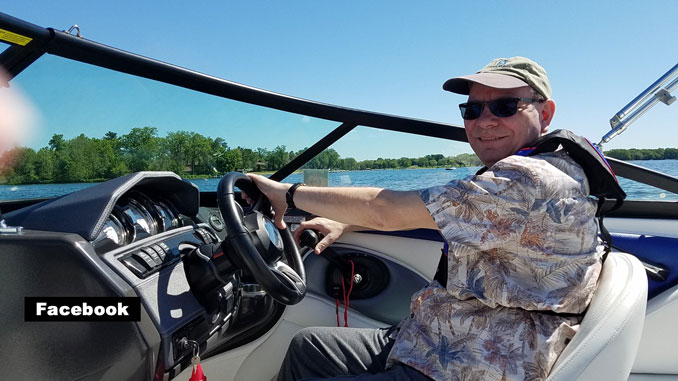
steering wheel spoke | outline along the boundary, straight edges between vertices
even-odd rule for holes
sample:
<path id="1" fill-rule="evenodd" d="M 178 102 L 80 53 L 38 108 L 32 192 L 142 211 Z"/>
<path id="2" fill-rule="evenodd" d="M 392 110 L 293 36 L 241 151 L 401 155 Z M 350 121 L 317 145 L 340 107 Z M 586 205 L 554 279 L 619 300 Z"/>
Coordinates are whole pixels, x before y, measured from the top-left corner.
<path id="1" fill-rule="evenodd" d="M 270 267 L 271 271 L 281 280 L 286 283 L 290 287 L 297 290 L 299 292 L 305 294 L 306 290 L 306 282 L 298 275 L 296 271 L 285 263 L 279 260 L 274 266 Z"/>
<path id="2" fill-rule="evenodd" d="M 229 254 L 236 257 L 236 262 L 242 264 L 268 294 L 280 303 L 291 305 L 297 303 L 302 300 L 306 292 L 305 270 L 300 254 L 289 230 L 278 230 L 270 216 L 270 203 L 258 189 L 250 178 L 240 172 L 233 172 L 224 176 L 218 185 L 217 194 L 218 203 L 229 238 L 228 248 Z M 245 191 L 253 200 L 257 200 L 252 211 L 243 217 L 243 210 L 235 199 L 235 185 Z M 289 265 L 281 260 L 284 255 Z"/>

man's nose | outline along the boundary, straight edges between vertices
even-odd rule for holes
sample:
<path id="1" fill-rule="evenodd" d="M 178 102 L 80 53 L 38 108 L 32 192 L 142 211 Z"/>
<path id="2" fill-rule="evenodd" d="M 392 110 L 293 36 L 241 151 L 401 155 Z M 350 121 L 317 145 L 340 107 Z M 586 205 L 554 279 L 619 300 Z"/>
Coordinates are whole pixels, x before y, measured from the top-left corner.
<path id="1" fill-rule="evenodd" d="M 497 118 L 491 111 L 489 105 L 485 105 L 482 110 L 480 115 L 477 119 L 476 122 L 479 127 L 485 128 L 494 126 L 497 122 Z"/>

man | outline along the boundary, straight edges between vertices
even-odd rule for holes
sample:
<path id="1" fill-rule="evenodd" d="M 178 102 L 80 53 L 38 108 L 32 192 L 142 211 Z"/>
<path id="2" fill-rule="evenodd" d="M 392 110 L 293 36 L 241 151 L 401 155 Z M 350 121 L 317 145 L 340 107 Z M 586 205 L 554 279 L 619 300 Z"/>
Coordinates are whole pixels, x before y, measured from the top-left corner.
<path id="1" fill-rule="evenodd" d="M 318 188 L 277 183 L 255 175 L 250 175 L 262 192 L 272 201 L 277 226 L 284 227 L 282 219 L 289 198 L 296 207 L 329 219 L 316 219 L 301 224 L 300 229 L 317 228 L 327 235 L 315 250 L 320 252 L 343 233 L 361 227 L 382 230 L 426 228 L 439 230 L 449 246 L 447 284 L 445 288 L 435 281 L 412 296 L 411 316 L 389 331 L 339 328 L 309 328 L 298 332 L 290 346 L 278 379 L 343 377 L 365 379 L 479 379 L 488 380 L 545 378 L 563 348 L 572 337 L 592 296 L 601 267 L 602 248 L 598 244 L 595 217 L 596 205 L 589 197 L 588 183 L 582 168 L 562 150 L 530 156 L 522 155 L 547 130 L 556 109 L 546 73 L 538 64 L 522 56 L 493 61 L 475 74 L 448 80 L 443 89 L 468 96 L 468 101 L 460 106 L 469 143 L 486 167 L 473 177 L 418 191 L 393 191 L 375 188 Z"/>

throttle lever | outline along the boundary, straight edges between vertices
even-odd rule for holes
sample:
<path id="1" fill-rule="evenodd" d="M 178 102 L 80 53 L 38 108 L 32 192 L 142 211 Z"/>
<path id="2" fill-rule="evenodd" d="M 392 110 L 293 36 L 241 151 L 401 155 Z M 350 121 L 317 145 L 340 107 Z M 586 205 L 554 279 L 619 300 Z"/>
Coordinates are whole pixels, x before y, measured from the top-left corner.
<path id="1" fill-rule="evenodd" d="M 337 267 L 344 276 L 351 277 L 351 266 L 344 261 L 340 259 L 339 255 L 330 247 L 326 247 L 319 255 Z M 311 229 L 306 229 L 301 234 L 299 238 L 300 245 L 303 247 L 307 247 L 313 250 L 320 240 L 321 234 Z"/>

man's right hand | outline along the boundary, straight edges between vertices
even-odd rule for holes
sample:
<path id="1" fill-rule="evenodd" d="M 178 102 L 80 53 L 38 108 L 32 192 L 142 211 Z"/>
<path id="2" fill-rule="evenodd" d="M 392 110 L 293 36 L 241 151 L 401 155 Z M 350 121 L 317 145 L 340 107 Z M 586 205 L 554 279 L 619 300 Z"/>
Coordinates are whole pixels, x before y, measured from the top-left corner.
<path id="1" fill-rule="evenodd" d="M 315 245 L 314 252 L 319 255 L 323 250 L 329 246 L 346 232 L 353 231 L 353 226 L 335 221 L 330 219 L 319 217 L 317 217 L 311 220 L 302 222 L 294 233 L 294 238 L 296 242 L 299 242 L 299 238 L 302 232 L 307 229 L 312 229 L 319 232 L 324 236 L 316 246 Z"/>
<path id="2" fill-rule="evenodd" d="M 283 219 L 283 217 L 287 208 L 286 195 L 287 190 L 291 187 L 291 184 L 286 184 L 271 180 L 263 176 L 254 174 L 246 174 L 255 184 L 260 191 L 270 200 L 274 215 L 274 221 L 276 226 L 281 229 L 286 229 L 286 225 Z M 255 200 L 251 199 L 244 191 L 241 191 L 241 196 L 249 205 L 253 205 Z"/>

